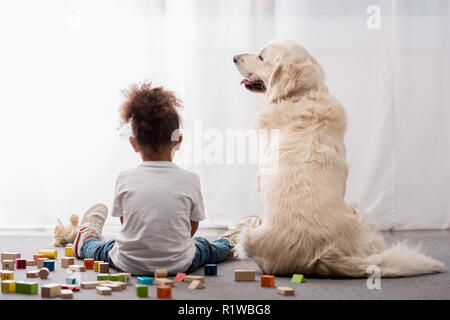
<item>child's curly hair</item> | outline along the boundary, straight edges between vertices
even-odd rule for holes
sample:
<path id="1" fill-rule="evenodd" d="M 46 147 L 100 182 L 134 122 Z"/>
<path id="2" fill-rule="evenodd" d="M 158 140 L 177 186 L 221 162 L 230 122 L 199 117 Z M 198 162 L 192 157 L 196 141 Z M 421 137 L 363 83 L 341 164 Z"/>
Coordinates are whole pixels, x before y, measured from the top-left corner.
<path id="1" fill-rule="evenodd" d="M 174 131 L 180 128 L 181 123 L 178 111 L 182 109 L 182 103 L 175 95 L 172 91 L 165 90 L 162 86 L 153 88 L 151 82 L 145 82 L 141 84 L 133 84 L 123 93 L 126 99 L 120 109 L 121 117 L 123 124 L 130 123 L 132 130 L 134 136 L 141 147 L 150 147 L 154 150 L 158 150 L 162 146 L 170 143 Z"/>

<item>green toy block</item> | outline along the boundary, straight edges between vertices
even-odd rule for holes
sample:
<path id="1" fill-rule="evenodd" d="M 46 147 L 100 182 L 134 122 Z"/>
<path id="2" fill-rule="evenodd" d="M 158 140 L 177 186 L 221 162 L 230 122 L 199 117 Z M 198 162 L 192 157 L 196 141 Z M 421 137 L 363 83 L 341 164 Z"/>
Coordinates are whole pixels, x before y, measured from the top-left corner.
<path id="1" fill-rule="evenodd" d="M 98 274 L 97 279 L 97 281 L 105 280 L 109 280 L 109 276 L 111 275 L 107 274 Z"/>
<path id="2" fill-rule="evenodd" d="M 125 276 L 121 274 L 110 274 L 109 276 L 108 274 L 108 279 L 106 280 L 114 281 L 118 281 L 125 282 Z"/>
<path id="3" fill-rule="evenodd" d="M 31 294 L 38 294 L 38 282 L 30 282 L 18 281 L 16 282 L 15 291 L 16 293 Z"/>
<path id="4" fill-rule="evenodd" d="M 140 284 L 136 285 L 136 292 L 138 297 L 148 297 L 148 287 L 147 285 L 143 285 Z"/>
<path id="5" fill-rule="evenodd" d="M 294 274 L 291 280 L 291 283 L 305 283 L 306 281 L 306 280 L 304 276 L 305 275 L 299 274 Z"/>

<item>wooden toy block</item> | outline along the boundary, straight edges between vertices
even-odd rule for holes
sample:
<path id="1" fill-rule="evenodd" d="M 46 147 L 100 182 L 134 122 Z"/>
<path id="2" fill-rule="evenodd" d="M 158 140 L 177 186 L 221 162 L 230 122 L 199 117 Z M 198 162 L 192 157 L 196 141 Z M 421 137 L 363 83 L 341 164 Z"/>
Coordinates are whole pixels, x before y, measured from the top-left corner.
<path id="1" fill-rule="evenodd" d="M 235 281 L 255 281 L 256 270 L 235 270 Z"/>
<path id="2" fill-rule="evenodd" d="M 14 280 L 14 272 L 13 272 L 9 270 L 2 270 L 1 272 L 0 270 L 1 277 L 1 281 L 8 280 Z"/>
<path id="3" fill-rule="evenodd" d="M 39 268 L 39 269 L 44 267 L 44 262 L 49 260 L 47 259 L 49 258 L 38 258 L 37 261 L 37 268 Z"/>
<path id="4" fill-rule="evenodd" d="M 16 269 L 26 269 L 26 260 L 24 259 L 16 259 Z"/>
<path id="5" fill-rule="evenodd" d="M 16 293 L 31 294 L 38 294 L 38 282 L 31 282 L 17 281 L 15 285 L 15 291 Z"/>
<path id="6" fill-rule="evenodd" d="M 79 292 L 80 290 L 80 286 L 78 285 L 66 284 L 62 284 L 61 287 L 61 289 L 68 289 L 73 291 L 74 292 Z"/>
<path id="7" fill-rule="evenodd" d="M 154 277 L 157 278 L 166 278 L 168 277 L 168 273 L 167 269 L 156 269 L 154 272 Z"/>
<path id="8" fill-rule="evenodd" d="M 84 258 L 84 265 L 86 268 L 87 269 L 92 270 L 90 269 L 94 269 L 94 259 L 90 258 L 86 258 L 85 260 Z"/>
<path id="9" fill-rule="evenodd" d="M 75 263 L 74 258 L 72 257 L 62 257 L 61 260 L 61 267 L 63 268 L 67 268 L 71 265 L 74 265 Z"/>
<path id="10" fill-rule="evenodd" d="M 103 284 L 105 282 L 103 281 L 90 281 L 88 282 L 82 282 L 81 284 L 81 288 L 86 289 L 91 289 L 95 288 L 99 285 Z"/>
<path id="11" fill-rule="evenodd" d="M 68 269 L 72 271 L 83 272 L 87 271 L 85 266 L 75 265 L 70 265 Z"/>
<path id="12" fill-rule="evenodd" d="M 8 260 L 15 260 L 21 258 L 21 254 L 17 252 L 5 252 L 1 253 L 1 261 Z"/>
<path id="13" fill-rule="evenodd" d="M 261 278 L 261 287 L 274 287 L 275 285 L 275 276 L 271 275 L 262 275 Z"/>
<path id="14" fill-rule="evenodd" d="M 281 295 L 287 296 L 291 296 L 295 295 L 295 290 L 289 287 L 277 287 L 277 293 L 279 293 Z"/>
<path id="15" fill-rule="evenodd" d="M 183 281 L 186 282 L 191 282 L 195 280 L 200 280 L 198 281 L 204 282 L 204 278 L 203 276 L 187 275 L 185 277 L 184 275 Z"/>
<path id="16" fill-rule="evenodd" d="M 131 277 L 131 273 L 119 273 L 119 275 L 123 275 L 124 276 L 124 280 L 123 281 L 128 284 L 130 283 L 132 275 Z"/>
<path id="17" fill-rule="evenodd" d="M 126 284 L 122 282 L 102 282 L 101 285 L 102 286 L 108 287 L 112 289 L 112 291 L 119 291 L 126 288 Z"/>
<path id="18" fill-rule="evenodd" d="M 39 277 L 40 271 L 41 270 L 30 270 L 32 271 L 27 271 L 26 274 L 26 278 L 35 278 Z"/>
<path id="19" fill-rule="evenodd" d="M 206 264 L 204 267 L 204 272 L 205 276 L 213 276 L 217 275 L 217 264 Z"/>
<path id="20" fill-rule="evenodd" d="M 108 276 L 108 280 L 113 281 L 118 281 L 125 282 L 124 279 L 125 281 L 125 276 L 122 274 L 111 274 Z"/>
<path id="21" fill-rule="evenodd" d="M 99 263 L 104 263 L 104 261 L 94 261 L 94 272 L 99 272 L 99 271 L 98 267 Z"/>
<path id="22" fill-rule="evenodd" d="M 200 289 L 205 288 L 204 282 L 203 284 L 202 282 L 198 280 L 193 280 L 195 281 L 192 281 L 188 287 L 188 289 Z"/>
<path id="23" fill-rule="evenodd" d="M 146 285 L 141 284 L 137 284 L 136 287 L 136 293 L 138 297 L 148 297 L 148 286 Z"/>
<path id="24" fill-rule="evenodd" d="M 49 298 L 56 297 L 61 295 L 61 285 L 57 284 L 48 284 L 41 287 L 41 297 L 45 298 Z"/>
<path id="25" fill-rule="evenodd" d="M 14 293 L 15 291 L 15 281 L 13 280 L 5 280 L 1 282 L 1 292 L 4 293 Z"/>
<path id="26" fill-rule="evenodd" d="M 44 261 L 43 263 L 43 267 L 48 269 L 50 271 L 54 271 L 55 269 L 55 261 L 53 260 L 47 260 L 49 261 Z"/>
<path id="27" fill-rule="evenodd" d="M 49 269 L 45 268 L 41 268 L 39 271 L 39 277 L 42 279 L 47 279 L 50 273 Z"/>
<path id="28" fill-rule="evenodd" d="M 2 263 L 2 269 L 5 270 L 13 270 L 15 269 L 14 265 L 15 267 L 15 260 L 3 260 Z"/>
<path id="29" fill-rule="evenodd" d="M 73 247 L 69 246 L 67 247 L 65 247 L 65 256 L 68 257 L 73 257 Z"/>
<path id="30" fill-rule="evenodd" d="M 184 273 L 177 273 L 177 274 L 174 279 L 175 282 L 183 282 L 184 277 L 188 274 Z"/>
<path id="31" fill-rule="evenodd" d="M 166 278 L 156 278 L 155 280 L 155 284 L 159 285 L 160 286 L 167 286 L 174 287 L 174 281 Z"/>
<path id="32" fill-rule="evenodd" d="M 293 274 L 291 281 L 291 283 L 305 283 L 306 281 L 306 280 L 303 274 Z"/>
<path id="33" fill-rule="evenodd" d="M 47 258 L 46 255 L 40 254 L 34 254 L 33 256 L 33 260 L 37 260 L 36 261 L 40 258 Z"/>
<path id="34" fill-rule="evenodd" d="M 109 264 L 110 263 L 102 262 L 98 264 L 98 272 L 106 274 L 107 273 L 109 273 Z"/>
<path id="35" fill-rule="evenodd" d="M 73 291 L 69 289 L 61 289 L 61 298 L 65 299 L 69 299 L 73 298 Z"/>
<path id="36" fill-rule="evenodd" d="M 39 249 L 38 254 L 42 254 L 46 256 L 49 259 L 56 259 L 57 257 L 57 250 L 40 250 Z"/>
<path id="37" fill-rule="evenodd" d="M 150 277 L 138 277 L 137 279 L 137 283 L 140 284 L 150 285 L 153 284 L 153 279 Z"/>
<path id="38" fill-rule="evenodd" d="M 97 281 L 108 280 L 109 278 L 109 274 L 98 274 L 97 277 Z"/>
<path id="39" fill-rule="evenodd" d="M 69 285 L 79 285 L 78 280 L 76 278 L 72 277 L 68 277 L 67 279 L 66 277 L 66 284 Z"/>
<path id="40" fill-rule="evenodd" d="M 112 293 L 112 289 L 109 287 L 101 286 L 97 286 L 96 289 L 97 294 L 104 295 L 111 295 Z"/>
<path id="41" fill-rule="evenodd" d="M 26 266 L 37 266 L 37 261 L 33 259 L 34 260 L 26 260 Z"/>
<path id="42" fill-rule="evenodd" d="M 172 288 L 169 286 L 158 286 L 157 289 L 157 298 L 164 299 L 169 299 L 171 298 Z"/>

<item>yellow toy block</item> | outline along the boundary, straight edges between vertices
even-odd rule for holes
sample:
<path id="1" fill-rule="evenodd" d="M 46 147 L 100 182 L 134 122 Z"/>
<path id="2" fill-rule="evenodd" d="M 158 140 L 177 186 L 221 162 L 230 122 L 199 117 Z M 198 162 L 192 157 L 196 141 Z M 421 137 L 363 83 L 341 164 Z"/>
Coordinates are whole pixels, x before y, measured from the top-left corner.
<path id="1" fill-rule="evenodd" d="M 2 281 L 1 285 L 1 289 L 2 293 L 15 293 L 15 281 L 11 280 L 4 280 L 6 281 Z"/>
<path id="2" fill-rule="evenodd" d="M 39 249 L 38 254 L 43 254 L 49 259 L 56 259 L 57 257 L 57 250 L 40 250 Z"/>
<path id="3" fill-rule="evenodd" d="M 7 280 L 14 280 L 14 272 L 7 270 L 2 270 L 1 273 L 1 279 L 2 281 Z"/>
<path id="4" fill-rule="evenodd" d="M 65 247 L 65 256 L 68 257 L 73 257 L 73 247 Z"/>
<path id="5" fill-rule="evenodd" d="M 99 272 L 99 263 L 103 263 L 105 261 L 94 261 L 94 272 Z"/>

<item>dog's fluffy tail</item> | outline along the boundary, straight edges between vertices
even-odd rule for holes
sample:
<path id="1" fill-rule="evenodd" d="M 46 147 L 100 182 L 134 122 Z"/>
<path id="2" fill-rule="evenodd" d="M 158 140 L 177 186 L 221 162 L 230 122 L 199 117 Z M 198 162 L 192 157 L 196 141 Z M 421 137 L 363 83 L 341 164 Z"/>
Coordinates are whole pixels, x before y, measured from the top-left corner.
<path id="1" fill-rule="evenodd" d="M 419 248 L 411 248 L 404 242 L 399 242 L 381 253 L 365 257 L 352 256 L 344 255 L 342 251 L 333 246 L 328 247 L 316 258 L 312 261 L 313 267 L 318 274 L 325 276 L 332 276 L 365 277 L 369 275 L 368 267 L 374 265 L 380 268 L 381 277 L 403 277 L 441 272 L 445 272 L 444 264 L 422 254 Z"/>

